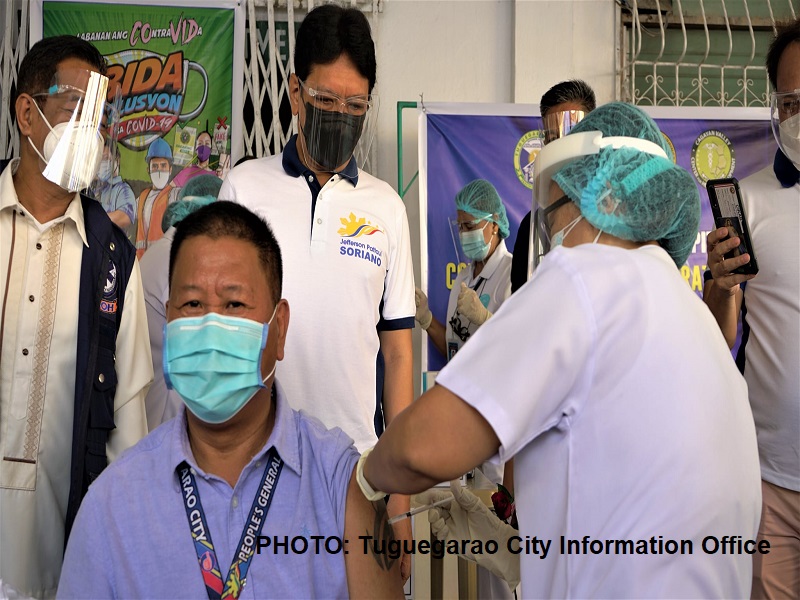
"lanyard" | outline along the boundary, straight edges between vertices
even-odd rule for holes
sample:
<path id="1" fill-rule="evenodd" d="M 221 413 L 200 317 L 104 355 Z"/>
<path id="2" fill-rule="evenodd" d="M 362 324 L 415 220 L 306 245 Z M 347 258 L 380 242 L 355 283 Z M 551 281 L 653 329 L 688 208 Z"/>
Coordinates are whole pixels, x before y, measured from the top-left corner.
<path id="1" fill-rule="evenodd" d="M 481 276 L 479 276 L 477 280 L 473 286 L 470 288 L 477 293 L 478 293 L 478 289 L 480 286 L 481 290 L 482 291 L 485 284 L 487 280 Z"/>
<path id="2" fill-rule="evenodd" d="M 246 577 L 254 552 L 256 543 L 272 501 L 272 495 L 284 463 L 273 446 L 267 454 L 267 462 L 258 493 L 254 500 L 234 558 L 224 583 L 221 577 L 220 569 L 194 476 L 186 460 L 177 467 L 176 471 L 182 490 L 182 496 L 201 572 L 208 596 L 212 600 L 232 598 L 238 598 L 246 583 Z"/>

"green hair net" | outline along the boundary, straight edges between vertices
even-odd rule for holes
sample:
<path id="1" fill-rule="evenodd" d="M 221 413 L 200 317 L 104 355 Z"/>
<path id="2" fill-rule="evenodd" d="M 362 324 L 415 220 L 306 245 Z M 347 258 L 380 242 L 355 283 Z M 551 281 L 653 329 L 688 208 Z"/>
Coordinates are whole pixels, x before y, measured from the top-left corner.
<path id="1" fill-rule="evenodd" d="M 195 176 L 187 182 L 180 192 L 177 201 L 169 204 L 162 219 L 161 227 L 164 232 L 181 221 L 187 216 L 202 207 L 216 200 L 223 181 L 213 174 Z"/>
<path id="2" fill-rule="evenodd" d="M 505 207 L 495 187 L 489 182 L 483 179 L 478 179 L 469 183 L 458 192 L 455 199 L 457 209 L 486 219 L 497 224 L 499 228 L 500 238 L 507 238 L 509 234 L 509 225 Z"/>
<path id="3" fill-rule="evenodd" d="M 700 216 L 700 199 L 696 184 L 688 172 L 668 159 L 625 147 L 617 149 L 606 147 L 597 154 L 582 157 L 564 166 L 552 178 L 579 208 L 585 219 L 598 229 L 619 238 L 638 242 L 657 241 L 670 255 L 678 267 L 684 264 L 696 240 Z M 628 104 L 617 102 L 604 105 L 589 114 L 571 130 L 570 134 L 589 131 L 601 131 L 604 137 L 618 136 L 635 137 L 654 142 L 664 149 L 668 156 L 673 156 L 656 123 L 640 109 Z"/>
<path id="4" fill-rule="evenodd" d="M 179 193 L 178 200 L 182 200 L 186 196 L 210 196 L 217 197 L 222 185 L 222 180 L 214 174 L 202 174 L 189 179 Z"/>

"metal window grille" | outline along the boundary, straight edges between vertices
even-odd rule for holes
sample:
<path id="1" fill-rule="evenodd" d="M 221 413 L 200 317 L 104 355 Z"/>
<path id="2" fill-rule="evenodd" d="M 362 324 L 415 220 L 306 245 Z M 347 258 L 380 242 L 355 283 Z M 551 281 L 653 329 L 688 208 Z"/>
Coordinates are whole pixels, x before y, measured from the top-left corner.
<path id="1" fill-rule="evenodd" d="M 621 66 L 619 73 L 622 99 L 639 105 L 764 107 L 769 105 L 770 88 L 764 64 L 767 50 L 778 25 L 796 18 L 798 11 L 797 0 L 667 0 L 617 0 L 621 14 L 620 40 Z"/>
<path id="2" fill-rule="evenodd" d="M 10 158 L 18 155 L 19 143 L 19 137 L 16 129 L 14 115 L 14 107 L 10 105 L 13 92 L 15 88 L 18 69 L 27 47 L 28 17 L 28 0 L 10 0 L 6 2 L 0 2 L 0 21 L 4 31 L 0 47 L 0 107 L 0 157 Z"/>

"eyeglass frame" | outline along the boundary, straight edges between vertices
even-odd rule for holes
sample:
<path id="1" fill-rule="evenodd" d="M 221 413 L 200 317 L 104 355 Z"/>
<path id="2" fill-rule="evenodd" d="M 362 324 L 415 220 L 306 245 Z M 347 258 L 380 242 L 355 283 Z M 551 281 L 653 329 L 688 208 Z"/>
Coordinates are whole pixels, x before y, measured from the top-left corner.
<path id="1" fill-rule="evenodd" d="M 549 222 L 549 215 L 553 214 L 557 209 L 571 201 L 571 198 L 566 194 L 555 200 L 552 204 L 541 210 L 541 219 L 539 222 L 542 228 L 543 226 L 542 232 L 546 235 L 546 239 L 548 246 L 549 244 L 551 236 L 551 226 Z"/>
<path id="2" fill-rule="evenodd" d="M 456 224 L 459 232 L 473 231 L 483 229 L 476 226 L 483 221 L 491 222 L 491 215 L 488 216 L 476 218 L 476 219 L 468 221 L 460 221 L 456 220 Z M 484 224 L 484 229 L 486 226 Z"/>
<path id="3" fill-rule="evenodd" d="M 298 76 L 297 80 L 301 89 L 306 91 L 317 108 L 329 112 L 343 112 L 353 116 L 363 116 L 367 114 L 373 105 L 372 93 L 365 96 L 360 95 L 343 98 L 337 94 L 330 92 L 315 89 L 309 86 L 302 80 Z M 335 103 L 333 108 L 318 105 L 321 98 L 323 102 L 326 99 Z M 352 110 L 351 104 L 352 100 L 367 106 L 361 112 L 361 107 L 356 106 L 355 110 Z M 344 110 L 339 109 L 343 106 Z"/>
<path id="4" fill-rule="evenodd" d="M 775 108 L 778 112 L 779 116 L 786 115 L 786 118 L 800 114 L 800 88 L 785 92 L 772 92 L 771 97 L 771 103 L 775 103 Z M 796 98 L 792 108 L 789 109 L 785 109 L 781 106 L 777 105 L 778 101 L 783 97 L 789 97 L 793 96 Z"/>

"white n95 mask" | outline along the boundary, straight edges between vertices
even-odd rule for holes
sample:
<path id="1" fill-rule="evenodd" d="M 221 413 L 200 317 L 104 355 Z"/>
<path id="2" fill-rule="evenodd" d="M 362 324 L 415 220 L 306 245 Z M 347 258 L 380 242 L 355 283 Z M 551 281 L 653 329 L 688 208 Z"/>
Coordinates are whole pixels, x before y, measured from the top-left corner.
<path id="1" fill-rule="evenodd" d="M 72 121 L 60 123 L 53 127 L 39 109 L 40 114 L 50 129 L 44 143 L 43 155 L 28 137 L 29 142 L 46 166 L 42 174 L 49 180 L 67 190 L 73 192 L 88 188 L 98 171 L 102 157 L 103 143 L 101 136 L 96 127 L 81 125 Z"/>
<path id="2" fill-rule="evenodd" d="M 108 87 L 108 78 L 96 72 L 83 69 L 64 69 L 57 72 L 47 90 L 33 95 L 36 108 L 49 130 L 40 151 L 29 137 L 28 141 L 45 165 L 42 171 L 44 177 L 67 191 L 75 192 L 89 187 L 97 174 L 103 151 L 102 127 L 115 131 L 114 123 L 106 114 L 106 95 Z M 44 114 L 37 99 L 42 97 L 49 107 L 53 103 L 52 114 L 69 115 L 69 119 L 53 126 Z"/>
<path id="3" fill-rule="evenodd" d="M 168 184 L 170 173 L 165 171 L 157 171 L 151 173 L 150 176 L 153 187 L 158 190 L 164 189 L 164 187 Z"/>
<path id="4" fill-rule="evenodd" d="M 786 156 L 796 167 L 800 168 L 800 112 L 781 122 L 779 126 L 779 135 L 780 147 Z"/>

